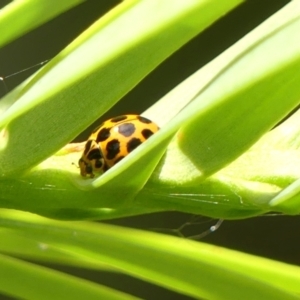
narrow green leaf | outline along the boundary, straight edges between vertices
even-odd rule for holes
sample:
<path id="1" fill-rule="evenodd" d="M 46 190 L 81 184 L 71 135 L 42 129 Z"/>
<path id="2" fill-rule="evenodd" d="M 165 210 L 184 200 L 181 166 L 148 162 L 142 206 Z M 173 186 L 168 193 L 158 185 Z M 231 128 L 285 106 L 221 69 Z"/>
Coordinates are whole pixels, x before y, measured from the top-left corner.
<path id="1" fill-rule="evenodd" d="M 7 230 L 1 227 L 0 234 L 0 252 L 4 254 L 8 254 L 15 257 L 24 258 L 27 260 L 51 263 L 60 264 L 85 268 L 103 270 L 112 271 L 116 272 L 116 269 L 108 266 L 107 264 L 99 262 L 96 263 L 94 260 L 90 261 L 88 257 L 79 255 L 79 254 L 72 251 L 71 253 L 63 247 L 43 243 L 38 241 L 33 238 L 21 236 L 16 230 Z M 3 212 L 1 209 L 1 213 Z"/>
<path id="2" fill-rule="evenodd" d="M 129 299 L 137 299 L 137 298 L 94 283 L 52 270 L 0 254 L 0 291 L 9 295 L 24 299 L 30 299 L 34 300 L 47 299 L 51 300 L 56 299 L 76 299 L 80 300 L 85 299 Z"/>
<path id="3" fill-rule="evenodd" d="M 270 207 L 274 207 L 277 209 L 281 209 L 284 213 L 291 214 L 295 214 L 295 215 L 300 213 L 300 180 L 298 179 L 286 188 L 281 191 L 276 197 L 274 197 L 270 203 Z"/>
<path id="4" fill-rule="evenodd" d="M 37 27 L 73 7 L 81 3 L 86 0 L 71 0 L 57 1 L 54 6 L 51 1 L 27 0 L 15 0 L 8 4 L 0 10 L 0 47 L 1 47 L 31 30 Z"/>

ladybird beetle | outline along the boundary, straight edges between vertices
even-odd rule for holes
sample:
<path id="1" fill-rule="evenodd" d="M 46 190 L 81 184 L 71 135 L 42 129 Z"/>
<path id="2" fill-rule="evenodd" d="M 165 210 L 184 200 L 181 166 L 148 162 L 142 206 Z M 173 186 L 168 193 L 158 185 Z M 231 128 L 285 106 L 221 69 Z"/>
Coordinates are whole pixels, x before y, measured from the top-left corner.
<path id="1" fill-rule="evenodd" d="M 124 115 L 112 118 L 103 123 L 94 130 L 87 141 L 82 156 L 79 161 L 80 174 L 84 177 L 88 175 L 92 178 L 94 176 L 94 172 L 101 172 L 103 173 L 113 166 L 126 156 L 142 143 L 147 140 L 150 136 L 159 130 L 159 127 L 154 123 L 148 119 L 139 115 Z"/>

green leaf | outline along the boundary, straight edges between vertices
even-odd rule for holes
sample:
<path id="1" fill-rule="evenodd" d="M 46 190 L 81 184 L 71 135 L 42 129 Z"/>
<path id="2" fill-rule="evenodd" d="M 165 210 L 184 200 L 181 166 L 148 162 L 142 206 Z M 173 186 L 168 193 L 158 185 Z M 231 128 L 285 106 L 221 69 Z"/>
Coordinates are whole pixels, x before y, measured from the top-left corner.
<path id="1" fill-rule="evenodd" d="M 50 2 L 46 1 L 32 0 L 15 0 L 8 4 L 0 10 L 0 30 L 1 34 L 0 39 L 0 47 L 1 47 L 24 34 L 50 20 L 58 15 L 75 6 L 81 3 L 86 0 L 69 0 L 59 1 L 54 5 Z"/>
<path id="2" fill-rule="evenodd" d="M 66 253 L 77 255 L 78 259 L 86 257 L 89 261 L 104 262 L 128 274 L 173 290 L 196 298 L 217 299 L 297 299 L 299 291 L 299 268 L 289 265 L 245 254 L 219 247 L 159 234 L 96 223 L 72 223 L 52 221 L 28 214 L 16 213 L 7 211 L 2 214 L 0 221 L 2 227 L 18 230 L 20 235 L 37 240 L 48 245 L 54 245 L 59 248 L 63 248 Z"/>
<path id="3" fill-rule="evenodd" d="M 104 263 L 100 261 L 96 263 L 93 259 L 92 261 L 87 257 L 83 257 L 79 254 L 74 252 L 71 253 L 66 249 L 62 247 L 54 245 L 46 244 L 33 239 L 30 237 L 25 237 L 21 235 L 17 230 L 13 230 L 1 228 L 0 235 L 1 240 L 0 247 L 0 252 L 2 253 L 32 261 L 36 261 L 43 262 L 65 265 L 74 266 L 84 268 L 103 270 L 116 272 L 116 269 L 111 267 Z M 0 211 L 3 213 L 3 210 Z"/>
<path id="4" fill-rule="evenodd" d="M 89 299 L 137 299 L 137 298 L 97 284 L 65 274 L 13 258 L 0 254 L 0 261 L 1 265 L 0 272 L 0 291 L 11 296 L 13 296 L 24 299 L 79 299 L 85 299 L 86 297 Z"/>

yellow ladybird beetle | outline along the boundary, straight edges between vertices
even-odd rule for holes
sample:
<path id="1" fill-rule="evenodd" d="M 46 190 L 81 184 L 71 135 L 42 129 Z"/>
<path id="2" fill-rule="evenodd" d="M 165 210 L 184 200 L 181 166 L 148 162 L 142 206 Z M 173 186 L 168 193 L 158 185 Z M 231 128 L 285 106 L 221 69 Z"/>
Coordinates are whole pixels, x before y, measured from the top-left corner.
<path id="1" fill-rule="evenodd" d="M 142 143 L 147 140 L 150 136 L 159 130 L 159 127 L 154 123 L 148 119 L 139 115 L 124 115 L 112 118 L 103 123 L 94 130 L 86 143 L 82 156 L 79 160 L 80 173 L 83 177 L 90 176 L 91 178 L 95 176 L 93 172 L 104 172 L 113 166 L 126 156 Z"/>

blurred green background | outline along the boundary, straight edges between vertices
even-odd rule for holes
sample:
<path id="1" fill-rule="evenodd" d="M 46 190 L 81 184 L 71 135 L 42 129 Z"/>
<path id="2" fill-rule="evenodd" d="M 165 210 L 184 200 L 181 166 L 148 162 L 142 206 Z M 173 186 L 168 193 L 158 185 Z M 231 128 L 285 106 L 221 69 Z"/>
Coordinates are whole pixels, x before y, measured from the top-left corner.
<path id="1" fill-rule="evenodd" d="M 284 0 L 249 0 L 213 25 L 178 51 L 147 77 L 111 110 L 100 118 L 104 120 L 110 117 L 128 113 L 141 113 L 184 79 L 216 56 L 242 37 L 288 2 Z M 13 42 L 0 50 L 0 77 L 3 77 L 8 90 L 11 90 L 38 68 L 30 68 L 27 72 L 23 70 L 55 56 L 78 35 L 102 15 L 120 2 L 112 0 L 89 0 Z M 263 216 L 245 220 L 233 221 L 225 221 L 217 231 L 204 238 L 205 242 L 294 264 L 300 265 L 300 233 L 298 229 L 300 222 L 300 216 L 278 216 Z M 145 299 L 191 299 L 186 296 L 182 296 L 127 276 L 58 266 L 51 267 L 128 292 L 135 291 L 135 295 Z M 109 221 L 109 223 L 139 228 L 147 230 L 154 228 L 166 229 L 162 231 L 167 233 L 167 229 L 176 229 L 191 219 L 191 215 L 180 213 L 172 212 L 154 214 Z M 184 235 L 188 236 L 200 233 L 206 230 L 218 220 L 211 220 L 185 229 Z M 81 141 L 87 138 L 89 132 L 95 125 L 94 125 L 75 140 Z M 0 93 L 1 97 L 6 91 L 4 85 L 0 81 Z M 11 1 L 1 0 L 2 7 Z M 0 299 L 11 299 L 6 297 L 0 295 Z"/>

